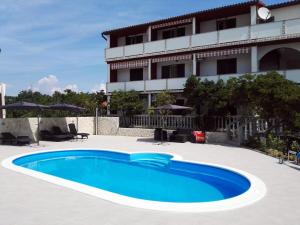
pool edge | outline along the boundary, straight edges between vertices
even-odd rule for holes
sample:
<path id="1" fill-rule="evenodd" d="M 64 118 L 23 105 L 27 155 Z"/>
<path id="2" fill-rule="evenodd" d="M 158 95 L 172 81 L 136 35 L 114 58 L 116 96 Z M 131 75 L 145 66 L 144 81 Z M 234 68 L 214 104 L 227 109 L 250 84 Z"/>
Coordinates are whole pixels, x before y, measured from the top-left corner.
<path id="1" fill-rule="evenodd" d="M 228 199 L 214 202 L 196 203 L 174 203 L 160 202 L 140 199 L 129 197 L 79 183 L 54 176 L 28 169 L 14 164 L 13 161 L 17 158 L 34 154 L 62 151 L 75 150 L 97 150 L 97 149 L 87 148 L 83 149 L 79 148 L 74 148 L 70 149 L 65 149 L 53 150 L 39 151 L 15 155 L 2 160 L 1 165 L 4 167 L 13 171 L 28 175 L 35 178 L 52 183 L 103 199 L 107 201 L 131 207 L 162 211 L 183 212 L 197 213 L 202 212 L 211 212 L 231 210 L 247 206 L 257 202 L 265 196 L 267 192 L 266 186 L 262 180 L 251 174 L 242 170 L 218 164 L 213 164 L 204 162 L 185 160 L 179 155 L 168 152 L 156 152 L 159 153 L 169 154 L 173 156 L 172 160 L 179 160 L 183 162 L 187 162 L 207 165 L 225 169 L 239 174 L 248 179 L 251 185 L 249 189 L 244 193 L 238 196 Z M 137 152 L 119 151 L 111 149 L 98 149 L 100 151 L 110 151 L 129 154 L 133 154 Z M 154 152 L 138 152 L 141 153 L 156 153 Z"/>

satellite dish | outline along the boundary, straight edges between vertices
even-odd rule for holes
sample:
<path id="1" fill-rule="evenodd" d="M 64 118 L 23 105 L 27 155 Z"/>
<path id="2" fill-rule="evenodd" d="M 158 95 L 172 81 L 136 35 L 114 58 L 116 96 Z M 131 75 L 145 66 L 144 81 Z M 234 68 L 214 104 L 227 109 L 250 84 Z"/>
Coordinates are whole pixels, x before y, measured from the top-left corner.
<path id="1" fill-rule="evenodd" d="M 258 10 L 258 15 L 260 19 L 265 20 L 265 21 L 270 19 L 271 17 L 271 12 L 268 8 L 264 7 L 260 7 Z"/>

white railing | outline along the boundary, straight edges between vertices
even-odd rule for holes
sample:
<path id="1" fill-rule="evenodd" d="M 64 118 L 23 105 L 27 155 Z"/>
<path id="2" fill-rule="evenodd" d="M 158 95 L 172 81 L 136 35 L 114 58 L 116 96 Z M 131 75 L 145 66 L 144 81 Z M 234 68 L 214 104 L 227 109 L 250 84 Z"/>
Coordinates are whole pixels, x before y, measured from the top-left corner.
<path id="1" fill-rule="evenodd" d="M 179 128 L 188 129 L 192 129 L 197 128 L 198 123 L 197 122 L 197 117 L 193 116 L 168 115 L 162 116 L 164 115 L 134 115 L 134 116 L 127 118 L 120 118 L 121 126 L 128 126 L 138 128 L 158 128 L 175 129 Z"/>
<path id="2" fill-rule="evenodd" d="M 107 83 L 107 92 L 109 93 L 120 90 L 124 91 L 128 91 L 132 90 L 144 92 L 154 91 L 173 90 L 184 90 L 184 84 L 186 83 L 187 77 L 177 78 L 163 79 L 151 80 L 135 81 L 121 82 L 111 83 Z M 238 77 L 245 74 L 227 74 L 225 75 L 202 76 L 200 76 L 201 80 L 207 80 L 216 82 L 219 80 L 228 81 L 229 78 Z M 293 81 L 300 84 L 300 69 L 296 70 L 276 71 L 285 76 L 289 80 Z M 267 72 L 258 72 L 254 74 L 263 74 Z"/>
<path id="3" fill-rule="evenodd" d="M 258 117 L 233 116 L 229 116 L 227 117 L 214 117 L 214 127 L 216 131 L 223 132 L 227 132 L 229 137 L 233 140 L 237 140 L 240 143 L 247 141 L 250 137 L 256 134 L 263 133 L 272 128 L 273 130 L 277 129 L 278 132 L 282 132 L 282 127 L 276 128 L 273 128 L 277 120 L 273 119 L 268 122 L 265 120 Z"/>
<path id="4" fill-rule="evenodd" d="M 111 83 L 107 83 L 107 92 L 110 93 L 114 91 L 120 91 L 118 90 L 124 91 L 128 91 L 132 90 L 145 92 L 149 91 L 153 91 L 174 90 L 183 90 L 184 86 L 185 82 L 186 84 L 187 77 L 183 77 L 185 78 L 175 78 L 165 79 L 149 80 L 135 81 L 121 82 Z"/>
<path id="5" fill-rule="evenodd" d="M 231 42 L 257 40 L 272 37 L 279 37 L 284 35 L 299 34 L 300 36 L 300 19 L 292 19 L 290 20 L 280 21 L 271 23 L 251 25 L 251 26 L 240 27 L 227 30 L 216 31 L 185 36 L 181 37 L 138 44 L 105 49 L 105 54 L 106 60 L 115 60 L 121 58 L 138 56 L 139 55 L 149 55 L 157 53 L 167 53 L 179 50 L 193 50 L 194 48 L 205 47 L 209 48 L 209 45 L 216 45 Z"/>

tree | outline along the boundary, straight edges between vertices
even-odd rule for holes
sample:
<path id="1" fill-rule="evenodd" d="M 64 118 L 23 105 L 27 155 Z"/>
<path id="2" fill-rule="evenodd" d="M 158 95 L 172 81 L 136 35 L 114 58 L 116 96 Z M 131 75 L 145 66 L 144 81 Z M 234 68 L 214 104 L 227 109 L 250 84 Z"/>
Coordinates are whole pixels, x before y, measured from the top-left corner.
<path id="1" fill-rule="evenodd" d="M 190 106 L 195 106 L 198 98 L 197 95 L 197 91 L 200 87 L 201 86 L 200 79 L 198 79 L 195 75 L 191 75 L 187 80 L 184 86 L 184 90 L 183 94 L 187 99 L 187 105 Z"/>
<path id="2" fill-rule="evenodd" d="M 300 110 L 300 86 L 294 82 L 288 80 L 283 76 L 275 72 L 270 72 L 265 75 L 258 75 L 254 82 L 253 92 L 253 96 L 252 100 L 255 102 L 256 106 L 257 114 L 268 121 L 271 119 L 275 119 L 286 126 L 289 129 L 299 129 L 297 123 Z"/>
<path id="3" fill-rule="evenodd" d="M 56 91 L 51 95 L 42 94 L 38 92 L 30 90 L 25 90 L 27 91 L 22 91 L 15 97 L 10 96 L 6 96 L 6 103 L 9 104 L 20 101 L 26 101 L 40 104 L 47 105 L 58 103 L 64 103 L 71 104 L 83 107 L 87 109 L 84 113 L 81 113 L 81 115 L 86 116 L 91 116 L 95 115 L 95 108 L 100 106 L 103 102 L 107 101 L 107 98 L 104 92 L 102 91 L 95 93 L 75 92 L 71 90 L 65 90 L 64 92 L 60 92 Z M 15 111 L 7 110 L 7 117 L 30 117 L 37 116 L 39 112 L 29 111 Z M 52 117 L 63 116 L 70 116 L 71 112 L 54 111 L 46 110 L 42 112 L 42 116 Z"/>
<path id="4" fill-rule="evenodd" d="M 156 96 L 155 107 L 160 106 L 168 104 L 173 104 L 175 102 L 175 98 L 171 93 L 167 91 L 165 91 L 158 93 Z"/>
<path id="5" fill-rule="evenodd" d="M 127 91 L 129 92 L 121 91 L 114 91 L 112 94 L 110 104 L 110 109 L 113 110 L 117 111 L 123 116 L 129 116 L 142 113 L 144 108 L 144 105 L 140 98 L 139 93 L 135 91 Z"/>
<path id="6" fill-rule="evenodd" d="M 187 81 L 185 85 L 184 91 L 184 95 L 187 99 L 188 105 L 194 107 L 199 115 L 204 116 L 212 115 L 227 114 L 229 108 L 228 101 L 229 103 L 228 96 L 228 91 L 224 82 L 220 80 L 216 82 L 207 80 L 201 81 L 194 76 L 191 76 Z"/>
<path id="7" fill-rule="evenodd" d="M 256 75 L 246 74 L 237 78 L 230 78 L 227 82 L 226 86 L 228 90 L 229 98 L 230 105 L 236 108 L 237 114 L 242 115 L 254 115 L 256 112 L 256 103 L 255 101 L 256 97 L 254 92 Z"/>

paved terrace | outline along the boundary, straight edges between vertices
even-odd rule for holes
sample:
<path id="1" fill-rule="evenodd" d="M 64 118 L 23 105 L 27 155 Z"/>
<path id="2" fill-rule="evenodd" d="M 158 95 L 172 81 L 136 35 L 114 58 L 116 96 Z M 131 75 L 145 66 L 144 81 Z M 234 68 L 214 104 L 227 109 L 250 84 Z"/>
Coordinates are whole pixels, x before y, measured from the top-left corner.
<path id="1" fill-rule="evenodd" d="M 0 225 L 9 225 L 94 225 L 98 224 L 105 225 L 121 224 L 140 225 L 144 224 L 159 225 L 193 224 L 218 225 L 252 225 L 256 224 L 273 225 L 295 225 L 300 223 L 300 171 L 284 165 L 279 165 L 275 159 L 253 151 L 241 148 L 212 145 L 169 143 L 160 147 L 144 138 L 101 136 L 91 136 L 88 141 L 54 143 L 42 142 L 40 147 L 24 147 L 0 146 L 0 160 L 16 154 L 44 150 L 70 148 L 89 148 L 125 150 L 136 152 L 148 151 L 159 152 L 169 152 L 179 154 L 185 159 L 226 165 L 250 172 L 263 180 L 268 188 L 267 195 L 260 201 L 252 205 L 235 210 L 209 213 L 173 213 L 147 210 L 128 207 L 108 202 L 101 199 L 56 185 L 0 167 Z"/>

